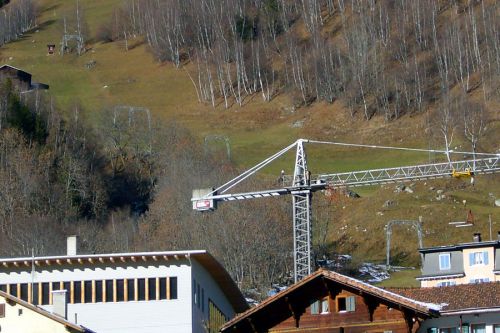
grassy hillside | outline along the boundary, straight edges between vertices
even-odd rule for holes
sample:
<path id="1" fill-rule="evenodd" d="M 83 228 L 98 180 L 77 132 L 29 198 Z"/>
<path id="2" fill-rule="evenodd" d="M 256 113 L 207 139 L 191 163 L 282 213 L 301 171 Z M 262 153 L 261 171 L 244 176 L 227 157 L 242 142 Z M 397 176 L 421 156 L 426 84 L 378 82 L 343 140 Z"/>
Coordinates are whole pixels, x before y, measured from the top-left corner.
<path id="1" fill-rule="evenodd" d="M 46 44 L 55 44 L 58 48 L 62 35 L 62 21 L 65 13 L 73 9 L 74 1 L 60 0 L 40 0 L 39 28 L 28 33 L 20 40 L 0 48 L 0 64 L 6 63 L 33 73 L 33 80 L 50 84 L 50 93 L 67 114 L 77 102 L 84 107 L 90 119 L 97 124 L 101 112 L 109 112 L 114 105 L 130 105 L 148 107 L 156 119 L 177 121 L 189 128 L 201 143 L 206 135 L 213 134 L 225 135 L 230 139 L 232 158 L 241 167 L 252 166 L 300 137 L 337 141 L 426 148 L 442 146 L 426 133 L 426 115 L 405 116 L 395 122 L 385 122 L 380 116 L 368 121 L 351 117 L 341 100 L 332 104 L 316 103 L 311 106 L 295 109 L 290 98 L 283 94 L 267 104 L 258 96 L 247 99 L 242 107 L 235 105 L 226 110 L 221 106 L 215 108 L 198 102 L 195 90 L 186 71 L 155 60 L 145 43 L 139 38 L 132 40 L 130 50 L 126 52 L 122 42 L 88 44 L 88 51 L 80 57 L 74 54 L 48 56 Z M 469 241 L 473 232 L 479 231 L 486 235 L 489 231 L 488 214 L 492 216 L 494 233 L 500 229 L 500 210 L 492 206 L 492 197 L 500 198 L 500 176 L 478 177 L 475 188 L 458 180 L 437 181 L 416 183 L 412 193 L 394 193 L 394 185 L 355 190 L 363 196 L 359 199 L 342 199 L 342 203 L 334 202 L 328 207 L 315 207 L 320 210 L 332 210 L 332 214 L 317 221 L 328 226 L 328 238 L 332 243 L 332 251 L 350 251 L 363 260 L 384 260 L 384 225 L 391 219 L 415 219 L 423 215 L 425 226 L 424 246 Z M 413 153 L 360 149 L 337 149 L 312 146 L 308 148 L 310 170 L 314 173 L 336 172 L 421 163 L 441 157 Z M 109 19 L 121 0 L 87 0 L 82 2 L 90 35 L 94 35 L 101 23 Z M 407 229 L 393 232 L 394 253 L 401 258 L 401 263 L 417 263 L 415 238 Z M 500 138 L 499 105 L 493 101 L 489 107 L 496 121 L 489 126 L 487 139 L 481 146 L 487 150 L 498 149 Z M 289 173 L 293 172 L 293 153 L 264 170 L 272 178 L 282 169 Z M 473 228 L 451 228 L 447 222 L 463 219 L 471 208 L 478 221 Z M 445 198 L 436 201 L 437 189 L 442 189 Z M 97 65 L 92 69 L 86 69 L 85 64 L 94 60 Z M 393 206 L 383 207 L 387 199 L 396 202 Z M 470 150 L 464 143 L 459 143 L 460 150 Z"/>

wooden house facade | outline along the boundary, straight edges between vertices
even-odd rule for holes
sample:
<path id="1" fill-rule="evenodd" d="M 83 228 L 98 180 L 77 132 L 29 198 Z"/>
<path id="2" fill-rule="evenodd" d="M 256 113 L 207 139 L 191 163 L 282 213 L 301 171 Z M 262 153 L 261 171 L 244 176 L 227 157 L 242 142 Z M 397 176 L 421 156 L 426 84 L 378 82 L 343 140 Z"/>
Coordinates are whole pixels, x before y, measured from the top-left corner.
<path id="1" fill-rule="evenodd" d="M 324 270 L 319 271 L 287 289 L 266 300 L 258 306 L 247 311 L 227 323 L 221 328 L 221 332 L 293 332 L 348 333 L 366 332 L 381 333 L 409 333 L 416 332 L 423 321 L 438 314 L 439 305 L 418 302 L 377 287 L 372 286 L 355 279 L 333 272 Z"/>
<path id="2" fill-rule="evenodd" d="M 44 90 L 49 89 L 49 85 L 42 83 L 32 82 L 32 75 L 29 73 L 18 68 L 8 65 L 2 65 L 0 68 L 0 83 L 4 82 L 7 80 L 11 81 L 15 90 L 22 92 L 39 89 Z"/>

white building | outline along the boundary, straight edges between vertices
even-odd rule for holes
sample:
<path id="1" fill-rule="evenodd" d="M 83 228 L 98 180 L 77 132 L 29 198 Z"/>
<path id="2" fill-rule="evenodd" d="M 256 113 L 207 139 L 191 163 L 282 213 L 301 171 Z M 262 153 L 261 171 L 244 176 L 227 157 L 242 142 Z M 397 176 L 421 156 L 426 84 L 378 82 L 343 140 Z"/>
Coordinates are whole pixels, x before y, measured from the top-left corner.
<path id="1" fill-rule="evenodd" d="M 245 311 L 248 307 L 239 289 L 224 268 L 207 251 L 186 251 L 84 255 L 76 255 L 24 258 L 0 259 L 0 290 L 64 317 L 70 322 L 87 327 L 98 333 L 117 332 L 139 332 L 143 333 L 164 332 L 217 332 L 220 326 L 237 313 Z"/>

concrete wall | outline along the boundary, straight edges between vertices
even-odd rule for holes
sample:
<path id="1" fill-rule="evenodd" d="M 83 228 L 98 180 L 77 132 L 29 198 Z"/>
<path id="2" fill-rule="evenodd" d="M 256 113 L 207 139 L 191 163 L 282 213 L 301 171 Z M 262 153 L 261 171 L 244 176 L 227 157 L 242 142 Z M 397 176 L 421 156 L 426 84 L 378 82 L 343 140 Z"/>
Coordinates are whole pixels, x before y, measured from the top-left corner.
<path id="1" fill-rule="evenodd" d="M 13 304 L 7 304 L 5 298 L 0 296 L 0 304 L 5 304 L 5 317 L 0 319 L 0 332 L 4 332 L 9 333 L 13 332 L 32 333 L 66 333 L 68 332 L 63 324 L 59 323 L 25 307 L 15 303 Z"/>

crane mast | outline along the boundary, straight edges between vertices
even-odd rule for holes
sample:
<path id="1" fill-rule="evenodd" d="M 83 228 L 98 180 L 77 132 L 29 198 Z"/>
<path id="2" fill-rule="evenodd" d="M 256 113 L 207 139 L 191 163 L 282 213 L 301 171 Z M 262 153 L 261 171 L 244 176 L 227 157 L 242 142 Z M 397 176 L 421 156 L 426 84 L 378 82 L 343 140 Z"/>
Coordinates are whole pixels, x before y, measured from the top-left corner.
<path id="1" fill-rule="evenodd" d="M 468 152 L 457 152 L 434 150 L 339 143 L 300 139 L 226 183 L 215 189 L 193 190 L 193 210 L 204 211 L 215 210 L 219 201 L 232 201 L 288 195 L 292 195 L 293 215 L 294 251 L 294 281 L 298 282 L 310 274 L 312 266 L 311 255 L 312 234 L 311 229 L 311 199 L 314 192 L 331 188 L 365 186 L 396 182 L 411 181 L 450 177 L 473 176 L 479 174 L 495 173 L 500 172 L 500 154 L 478 153 L 474 154 L 485 158 L 397 167 L 337 173 L 312 175 L 308 169 L 304 143 L 329 144 L 333 145 L 429 152 L 462 154 L 472 154 Z M 283 176 L 283 185 L 291 180 L 290 186 L 260 191 L 237 193 L 225 193 L 289 151 L 296 148 L 296 154 L 293 178 Z"/>
<path id="2" fill-rule="evenodd" d="M 297 188 L 297 191 L 292 192 L 293 212 L 294 249 L 294 273 L 295 282 L 311 274 L 311 239 L 312 235 L 311 228 L 311 198 L 312 194 L 310 186 L 310 173 L 307 167 L 306 155 L 304 150 L 303 141 L 298 141 L 297 146 L 293 182 L 292 187 Z"/>

